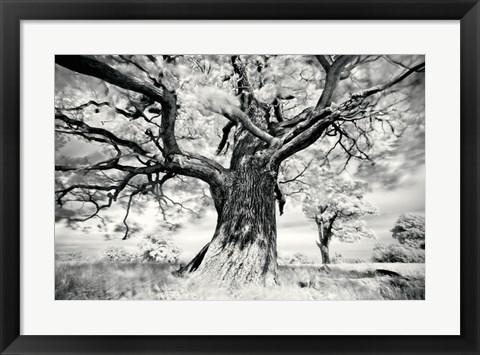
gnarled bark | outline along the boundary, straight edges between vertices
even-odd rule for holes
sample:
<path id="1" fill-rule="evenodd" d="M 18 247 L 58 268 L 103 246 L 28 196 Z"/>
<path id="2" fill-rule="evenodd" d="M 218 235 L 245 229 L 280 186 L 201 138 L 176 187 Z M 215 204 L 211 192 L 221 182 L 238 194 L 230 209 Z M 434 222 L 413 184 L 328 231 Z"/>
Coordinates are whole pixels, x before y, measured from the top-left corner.
<path id="1" fill-rule="evenodd" d="M 196 277 L 219 286 L 233 287 L 249 285 L 272 285 L 276 283 L 276 276 L 277 266 L 275 204 L 274 192 L 276 183 L 276 175 L 262 170 L 257 159 L 249 159 L 245 157 L 235 171 L 229 176 L 229 184 L 225 190 L 224 198 L 218 211 L 218 217 L 216 229 L 213 237 L 206 250 L 202 250 L 191 262 L 191 268 L 187 271 L 195 271 Z"/>
<path id="2" fill-rule="evenodd" d="M 329 245 L 331 238 L 331 227 L 334 221 L 329 221 L 328 223 L 324 223 L 321 219 L 317 219 L 317 224 L 319 236 L 319 239 L 316 243 L 320 251 L 322 260 L 322 264 L 330 264 Z"/>
<path id="3" fill-rule="evenodd" d="M 330 264 L 329 248 L 328 245 L 322 245 L 321 244 L 320 249 L 322 260 L 322 264 Z"/>

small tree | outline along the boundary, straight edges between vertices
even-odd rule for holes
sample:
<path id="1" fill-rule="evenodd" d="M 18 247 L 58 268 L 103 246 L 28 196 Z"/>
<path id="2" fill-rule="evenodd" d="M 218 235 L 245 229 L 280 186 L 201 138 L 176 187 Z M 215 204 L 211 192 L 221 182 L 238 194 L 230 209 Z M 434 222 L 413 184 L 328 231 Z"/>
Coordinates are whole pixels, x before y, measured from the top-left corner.
<path id="1" fill-rule="evenodd" d="M 410 213 L 401 214 L 395 224 L 394 228 L 391 230 L 393 238 L 397 239 L 400 243 L 414 248 L 418 248 L 425 249 L 425 217 L 422 215 Z"/>
<path id="2" fill-rule="evenodd" d="M 368 215 L 373 214 L 377 211 L 374 206 L 364 200 L 364 195 L 366 191 L 366 185 L 358 181 L 349 180 L 342 177 L 323 173 L 323 177 L 320 182 L 310 188 L 307 196 L 304 201 L 303 210 L 307 217 L 315 222 L 318 228 L 319 239 L 316 243 L 320 250 L 323 264 L 330 264 L 329 247 L 330 241 L 334 237 L 343 242 L 355 242 L 362 238 L 374 238 L 373 232 L 366 228 L 366 223 L 359 218 Z"/>

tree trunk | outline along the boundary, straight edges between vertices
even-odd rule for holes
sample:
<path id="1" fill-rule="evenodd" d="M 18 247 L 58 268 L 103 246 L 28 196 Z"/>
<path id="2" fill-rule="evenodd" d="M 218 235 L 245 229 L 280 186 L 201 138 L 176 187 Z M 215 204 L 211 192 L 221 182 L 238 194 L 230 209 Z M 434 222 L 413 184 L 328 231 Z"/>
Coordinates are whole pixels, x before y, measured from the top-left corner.
<path id="1" fill-rule="evenodd" d="M 320 250 L 322 260 L 322 264 L 330 264 L 329 250 L 330 234 L 329 227 L 324 225 L 324 222 L 320 220 L 320 221 L 317 222 L 317 225 L 319 233 L 319 242 L 316 242 L 318 247 Z"/>
<path id="2" fill-rule="evenodd" d="M 229 182 L 222 195 L 222 200 L 216 203 L 218 215 L 216 230 L 210 243 L 187 265 L 188 271 L 193 271 L 196 278 L 201 279 L 218 286 L 229 287 L 239 287 L 249 285 L 257 285 L 268 286 L 276 284 L 277 263 L 275 205 L 274 191 L 276 183 L 276 176 L 260 168 L 254 158 L 250 159 L 244 158 L 232 173 Z"/>
<path id="3" fill-rule="evenodd" d="M 329 249 L 328 245 L 321 245 L 320 249 L 321 253 L 322 260 L 322 264 L 330 264 Z"/>
<path id="4" fill-rule="evenodd" d="M 194 274 L 196 278 L 221 287 L 239 287 L 252 285 L 269 286 L 276 284 L 277 268 L 275 200 L 275 189 L 277 181 L 278 167 L 271 168 L 269 162 L 274 149 L 239 125 L 234 133 L 234 145 L 229 172 L 224 185 L 217 189 L 211 190 L 218 216 L 215 233 L 209 245 L 200 252 L 190 264 L 196 268 Z M 245 69 L 239 58 L 234 56 L 231 61 L 239 78 L 238 94 L 241 99 L 242 110 L 257 127 L 266 130 L 269 117 L 269 110 L 264 110 L 252 96 Z"/>

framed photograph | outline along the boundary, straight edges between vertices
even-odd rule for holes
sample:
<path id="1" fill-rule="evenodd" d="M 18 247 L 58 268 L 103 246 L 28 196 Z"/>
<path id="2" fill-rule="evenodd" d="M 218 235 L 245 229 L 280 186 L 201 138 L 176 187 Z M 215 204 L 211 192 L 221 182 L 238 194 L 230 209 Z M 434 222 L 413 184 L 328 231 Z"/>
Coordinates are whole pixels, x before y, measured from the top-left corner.
<path id="1" fill-rule="evenodd" d="M 182 1 L 1 1 L 1 78 L 1 318 L 0 349 L 2 354 L 76 353 L 81 354 L 309 353 L 314 354 L 406 353 L 479 354 L 478 154 L 480 6 L 476 0 L 395 1 Z"/>

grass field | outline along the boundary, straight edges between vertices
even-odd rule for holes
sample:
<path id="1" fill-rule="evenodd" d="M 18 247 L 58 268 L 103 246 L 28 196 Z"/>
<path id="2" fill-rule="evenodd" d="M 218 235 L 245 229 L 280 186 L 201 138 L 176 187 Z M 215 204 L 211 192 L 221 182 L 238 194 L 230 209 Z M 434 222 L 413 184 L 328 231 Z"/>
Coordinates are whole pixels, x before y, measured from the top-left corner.
<path id="1" fill-rule="evenodd" d="M 274 287 L 249 287 L 235 290 L 216 288 L 203 285 L 190 277 L 177 277 L 172 274 L 178 267 L 162 264 L 150 263 L 101 263 L 57 262 L 55 280 L 55 299 L 61 300 L 267 300 L 423 300 L 425 296 L 425 264 L 377 264 L 373 263 L 355 264 L 332 264 L 327 271 L 319 265 L 279 266 L 278 285 Z M 399 274 L 389 276 L 377 271 L 379 269 L 393 271 Z"/>

